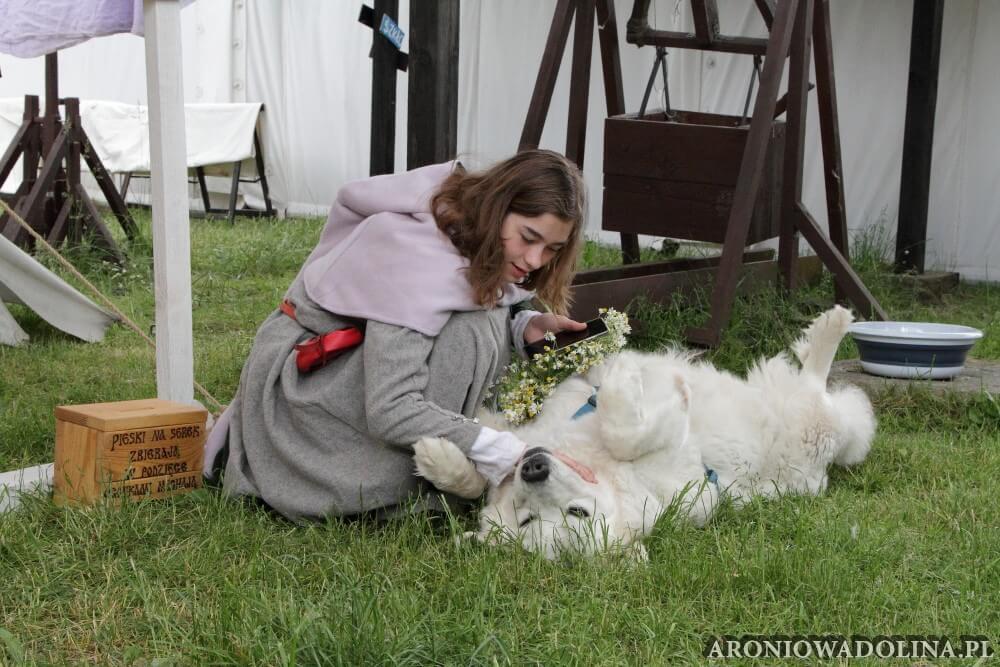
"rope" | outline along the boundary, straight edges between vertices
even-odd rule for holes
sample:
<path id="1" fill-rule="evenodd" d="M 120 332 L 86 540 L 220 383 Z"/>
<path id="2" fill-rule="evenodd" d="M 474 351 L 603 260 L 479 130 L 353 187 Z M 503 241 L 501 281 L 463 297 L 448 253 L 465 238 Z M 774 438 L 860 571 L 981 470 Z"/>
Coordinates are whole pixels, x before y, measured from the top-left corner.
<path id="1" fill-rule="evenodd" d="M 156 345 L 155 341 L 148 335 L 82 274 L 5 202 L 0 198 L 0 207 L 7 213 L 62 265 L 67 270 L 89 289 L 113 314 L 129 328 L 139 335 L 148 345 L 155 349 Z M 212 406 L 221 411 L 225 407 L 202 386 L 194 380 L 194 386 Z"/>

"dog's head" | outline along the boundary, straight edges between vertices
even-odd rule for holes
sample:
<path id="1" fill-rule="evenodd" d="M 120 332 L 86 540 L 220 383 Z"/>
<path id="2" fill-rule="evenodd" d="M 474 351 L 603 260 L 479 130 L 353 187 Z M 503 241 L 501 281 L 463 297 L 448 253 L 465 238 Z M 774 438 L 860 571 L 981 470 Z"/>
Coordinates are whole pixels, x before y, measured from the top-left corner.
<path id="1" fill-rule="evenodd" d="M 481 513 L 479 538 L 490 542 L 513 540 L 528 550 L 542 553 L 549 559 L 566 550 L 581 553 L 593 553 L 629 544 L 631 536 L 625 533 L 620 519 L 621 501 L 613 472 L 598 461 L 589 460 L 585 463 L 557 450 L 535 447 L 528 450 L 511 475 L 500 486 L 491 490 L 488 503 Z"/>

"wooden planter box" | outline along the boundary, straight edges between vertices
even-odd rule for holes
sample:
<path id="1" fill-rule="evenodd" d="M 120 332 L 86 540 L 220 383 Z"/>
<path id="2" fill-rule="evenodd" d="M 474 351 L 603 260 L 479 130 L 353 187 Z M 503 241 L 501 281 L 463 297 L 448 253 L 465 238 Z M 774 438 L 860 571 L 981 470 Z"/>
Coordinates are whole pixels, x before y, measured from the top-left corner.
<path id="1" fill-rule="evenodd" d="M 739 117 L 705 113 L 678 111 L 673 119 L 668 120 L 662 111 L 654 110 L 639 118 L 636 113 L 609 117 L 605 124 L 603 228 L 612 231 L 644 234 L 717 243 L 723 243 L 749 127 Z M 784 121 L 774 121 L 771 128 L 765 170 L 753 211 L 747 244 L 778 236 L 781 204 L 782 164 L 785 130 Z"/>
<path id="2" fill-rule="evenodd" d="M 57 504 L 94 502 L 102 498 L 117 501 L 123 499 L 160 498 L 185 492 L 201 486 L 207 410 L 161 399 L 149 399 L 122 402 L 57 407 L 55 411 L 56 423 L 56 438 L 53 477 L 54 499 Z"/>

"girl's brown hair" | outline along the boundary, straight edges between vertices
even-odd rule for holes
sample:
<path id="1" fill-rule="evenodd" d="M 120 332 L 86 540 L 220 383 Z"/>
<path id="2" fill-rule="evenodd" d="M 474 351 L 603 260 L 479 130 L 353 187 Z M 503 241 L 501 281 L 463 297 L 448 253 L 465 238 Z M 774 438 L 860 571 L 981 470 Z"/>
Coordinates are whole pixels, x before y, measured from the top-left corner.
<path id="1" fill-rule="evenodd" d="M 495 305 L 503 285 L 504 253 L 500 232 L 504 218 L 511 212 L 528 217 L 551 214 L 571 225 L 571 231 L 565 244 L 546 265 L 530 273 L 520 286 L 536 292 L 537 297 L 556 313 L 565 314 L 570 306 L 569 287 L 576 267 L 586 216 L 586 190 L 582 175 L 577 166 L 558 153 L 537 149 L 524 151 L 481 172 L 468 173 L 459 164 L 430 202 L 439 228 L 448 235 L 460 253 L 470 261 L 468 277 L 478 303 L 490 307 Z"/>

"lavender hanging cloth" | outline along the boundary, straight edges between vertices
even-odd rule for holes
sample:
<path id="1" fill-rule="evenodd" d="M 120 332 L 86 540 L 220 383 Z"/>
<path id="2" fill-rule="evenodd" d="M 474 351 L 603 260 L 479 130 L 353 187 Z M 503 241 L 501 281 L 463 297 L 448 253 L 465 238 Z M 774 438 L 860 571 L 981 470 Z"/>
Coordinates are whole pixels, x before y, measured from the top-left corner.
<path id="1" fill-rule="evenodd" d="M 0 51 L 22 58 L 30 58 L 47 54 L 83 42 L 90 38 L 118 33 L 130 33 L 143 36 L 144 17 L 142 0 L 0 0 Z M 181 5 L 189 4 L 190 0 L 185 0 Z"/>

